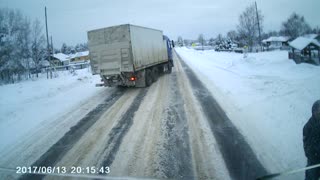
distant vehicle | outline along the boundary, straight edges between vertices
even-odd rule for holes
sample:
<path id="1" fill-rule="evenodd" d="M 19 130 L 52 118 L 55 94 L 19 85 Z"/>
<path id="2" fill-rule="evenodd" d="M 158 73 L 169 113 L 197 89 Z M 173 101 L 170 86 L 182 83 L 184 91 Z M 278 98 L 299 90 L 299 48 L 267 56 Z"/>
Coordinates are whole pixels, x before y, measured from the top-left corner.
<path id="1" fill-rule="evenodd" d="M 236 48 L 235 47 L 234 52 L 239 53 L 244 53 L 244 48 L 243 48 L 237 47 L 239 48 Z"/>
<path id="2" fill-rule="evenodd" d="M 99 74 L 101 77 L 102 84 L 97 84 L 97 86 L 126 86 L 145 87 L 150 85 L 159 78 L 160 73 L 166 72 L 171 73 L 173 65 L 172 52 L 174 45 L 173 41 L 172 41 L 159 30 L 144 27 L 128 24 L 126 24 L 88 31 L 88 41 L 90 61 L 93 74 Z"/>

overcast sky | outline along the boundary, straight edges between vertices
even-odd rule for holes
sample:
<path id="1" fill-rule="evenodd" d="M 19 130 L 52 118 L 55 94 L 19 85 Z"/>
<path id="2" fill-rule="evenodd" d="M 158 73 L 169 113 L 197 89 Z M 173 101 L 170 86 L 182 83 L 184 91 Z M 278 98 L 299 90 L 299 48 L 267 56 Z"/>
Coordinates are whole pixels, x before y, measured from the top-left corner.
<path id="1" fill-rule="evenodd" d="M 5 7 L 19 9 L 27 16 L 33 19 L 37 18 L 44 24 L 44 6 L 47 6 L 48 14 L 48 18 L 49 34 L 53 36 L 53 43 L 56 48 L 60 48 L 64 41 L 69 45 L 73 45 L 87 41 L 87 36 L 86 32 L 93 29 L 116 25 L 129 23 L 163 30 L 164 34 L 175 40 L 180 34 L 183 38 L 190 39 L 196 39 L 200 33 L 204 34 L 205 38 L 215 37 L 220 33 L 224 35 L 230 30 L 235 29 L 238 22 L 238 18 L 241 13 L 246 7 L 254 2 L 254 0 L 149 0 L 53 0 L 0 0 L 0 7 Z M 307 22 L 313 27 L 320 26 L 320 14 L 319 10 L 320 4 L 320 0 L 257 0 L 258 7 L 262 12 L 264 19 L 263 25 L 265 33 L 271 30 L 279 30 L 282 22 L 286 20 L 293 11 L 304 16 Z"/>

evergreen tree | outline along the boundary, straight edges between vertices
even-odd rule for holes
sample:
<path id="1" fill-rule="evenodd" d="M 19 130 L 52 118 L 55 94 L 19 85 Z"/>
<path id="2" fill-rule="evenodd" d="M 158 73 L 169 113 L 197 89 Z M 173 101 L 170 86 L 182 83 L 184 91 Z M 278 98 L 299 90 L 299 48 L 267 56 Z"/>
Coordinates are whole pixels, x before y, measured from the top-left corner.
<path id="1" fill-rule="evenodd" d="M 282 23 L 281 30 L 281 34 L 291 37 L 291 38 L 295 38 L 302 35 L 312 32 L 310 27 L 309 24 L 305 21 L 304 17 L 299 15 L 295 13 L 293 13 L 286 21 Z"/>

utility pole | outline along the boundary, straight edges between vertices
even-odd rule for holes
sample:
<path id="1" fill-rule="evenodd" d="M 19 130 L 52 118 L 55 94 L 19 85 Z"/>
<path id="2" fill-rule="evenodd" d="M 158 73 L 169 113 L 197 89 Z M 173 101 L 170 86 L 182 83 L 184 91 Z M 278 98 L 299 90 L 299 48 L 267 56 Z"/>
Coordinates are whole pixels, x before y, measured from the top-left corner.
<path id="1" fill-rule="evenodd" d="M 54 53 L 53 45 L 52 36 L 50 36 L 51 40 L 51 51 L 53 55 Z"/>
<path id="2" fill-rule="evenodd" d="M 260 27 L 259 16 L 257 6 L 257 4 L 255 0 L 256 13 L 258 25 L 259 37 L 259 44 L 262 51 L 261 38 L 261 31 Z"/>
<path id="3" fill-rule="evenodd" d="M 203 48 L 204 40 L 203 38 L 202 40 L 202 44 L 201 42 L 202 46 L 202 51 L 204 51 L 204 46 Z"/>
<path id="4" fill-rule="evenodd" d="M 47 17 L 47 10 L 45 5 L 45 17 L 46 31 L 47 46 L 47 51 L 48 59 L 50 66 L 50 76 L 52 79 L 51 64 L 51 58 L 50 47 L 48 33 Z M 49 78 L 48 75 L 48 70 L 47 73 L 47 78 Z"/>

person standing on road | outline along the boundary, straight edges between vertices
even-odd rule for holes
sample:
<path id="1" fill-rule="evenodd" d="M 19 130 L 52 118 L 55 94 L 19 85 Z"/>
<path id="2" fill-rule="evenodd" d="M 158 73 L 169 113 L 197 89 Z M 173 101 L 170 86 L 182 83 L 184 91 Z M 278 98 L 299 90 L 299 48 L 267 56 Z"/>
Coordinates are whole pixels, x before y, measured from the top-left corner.
<path id="1" fill-rule="evenodd" d="M 309 120 L 305 125 L 303 129 L 303 141 L 305 154 L 308 160 L 308 162 L 307 166 L 315 165 L 320 163 L 320 100 L 318 100 L 313 104 L 312 109 L 312 116 Z M 306 171 L 305 175 L 306 175 L 305 179 L 308 180 L 319 180 L 320 176 L 320 167 L 312 169 Z"/>
<path id="2" fill-rule="evenodd" d="M 247 58 L 248 54 L 247 56 L 248 52 L 248 46 L 246 44 L 243 49 L 245 50 L 243 50 L 244 58 Z"/>

